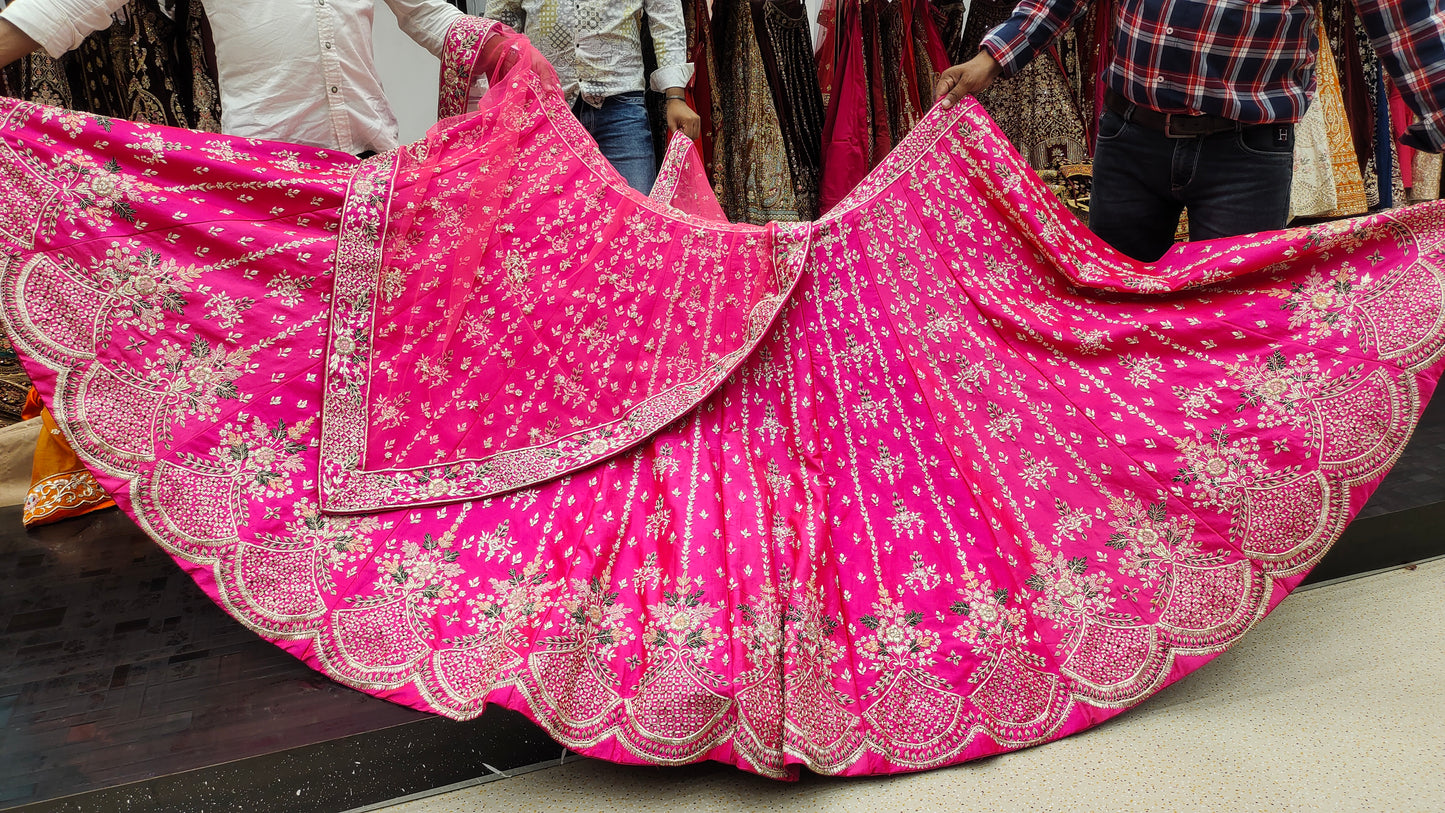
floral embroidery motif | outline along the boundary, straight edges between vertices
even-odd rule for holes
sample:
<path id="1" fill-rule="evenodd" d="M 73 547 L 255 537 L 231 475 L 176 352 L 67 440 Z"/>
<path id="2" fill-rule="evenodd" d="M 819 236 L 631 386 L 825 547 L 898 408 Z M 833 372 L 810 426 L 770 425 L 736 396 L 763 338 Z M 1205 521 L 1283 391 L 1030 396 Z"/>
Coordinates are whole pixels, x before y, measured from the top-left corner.
<path id="1" fill-rule="evenodd" d="M 858 622 L 866 631 L 859 631 L 859 650 L 871 664 L 866 668 L 899 670 L 911 667 L 927 667 L 940 646 L 940 634 L 924 625 L 925 617 L 921 612 L 907 609 L 904 605 L 893 599 L 886 589 L 882 589 L 870 613 L 860 617 Z M 865 665 L 860 665 L 858 670 L 865 671 Z"/>
<path id="2" fill-rule="evenodd" d="M 1173 481 L 1191 487 L 1190 497 L 1200 504 L 1227 510 L 1236 505 L 1242 490 L 1255 484 L 1264 473 L 1259 442 L 1254 436 L 1232 441 L 1223 429 L 1217 429 L 1207 438 L 1185 438 L 1178 441 L 1180 469 Z"/>
<path id="3" fill-rule="evenodd" d="M 991 581 L 980 577 L 971 570 L 964 570 L 963 594 L 949 608 L 949 612 L 962 618 L 954 628 L 954 636 L 969 646 L 974 653 L 980 655 L 1015 645 L 1018 637 L 1026 628 L 1027 616 L 1025 610 L 1007 590 L 995 588 Z"/>
<path id="4" fill-rule="evenodd" d="M 1319 394 L 1320 372 L 1318 363 L 1313 353 L 1300 354 L 1289 360 L 1278 349 L 1261 363 L 1249 365 L 1242 364 L 1232 365 L 1227 369 L 1231 377 L 1243 391 L 1246 406 L 1260 409 L 1258 424 L 1263 428 L 1287 424 L 1298 428 L 1311 418 L 1312 411 L 1310 405 L 1311 399 Z"/>
<path id="5" fill-rule="evenodd" d="M 134 320 L 131 324 L 153 335 L 159 330 L 167 313 L 177 317 L 183 316 L 188 302 L 186 294 L 193 292 L 191 286 L 205 270 L 197 265 L 182 266 L 172 259 L 163 258 L 157 251 L 141 249 L 135 240 L 123 243 L 116 242 L 108 249 L 100 266 L 94 272 L 102 288 L 124 302 L 124 306 L 131 310 Z M 224 327 L 234 326 L 234 320 Z"/>
<path id="6" fill-rule="evenodd" d="M 309 418 L 288 427 L 283 420 L 275 426 L 267 426 L 258 418 L 252 418 L 248 427 L 242 422 L 229 424 L 219 432 L 221 445 L 212 453 L 219 463 L 253 496 L 259 499 L 288 495 L 295 487 L 286 478 L 306 471 L 306 462 L 300 455 L 309 448 L 308 440 L 315 419 Z"/>

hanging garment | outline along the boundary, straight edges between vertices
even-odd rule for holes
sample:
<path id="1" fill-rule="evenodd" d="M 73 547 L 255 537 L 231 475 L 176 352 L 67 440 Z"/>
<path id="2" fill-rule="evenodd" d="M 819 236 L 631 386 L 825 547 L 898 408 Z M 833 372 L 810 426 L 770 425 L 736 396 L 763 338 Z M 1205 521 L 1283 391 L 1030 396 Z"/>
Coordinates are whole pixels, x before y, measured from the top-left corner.
<path id="1" fill-rule="evenodd" d="M 1373 209 L 1380 205 L 1379 175 L 1376 165 L 1373 80 L 1365 75 L 1376 57 L 1362 31 L 1352 5 L 1344 0 L 1325 0 L 1320 6 L 1341 86 L 1343 104 L 1349 120 L 1352 142 L 1355 148 L 1368 208 Z"/>
<path id="2" fill-rule="evenodd" d="M 202 11 L 189 0 L 180 0 L 163 10 L 159 0 L 133 0 L 118 10 L 110 27 L 87 36 L 75 49 L 56 60 L 40 50 L 7 66 L 3 71 L 6 90 L 14 97 L 128 120 L 217 131 L 220 114 L 215 80 L 205 58 L 205 20 Z"/>
<path id="3" fill-rule="evenodd" d="M 1395 137 L 1392 146 L 1396 149 L 1404 195 L 1401 203 L 1410 203 L 1439 199 L 1441 154 L 1422 152 L 1406 145 L 1399 140 L 1411 123 L 1418 118 L 1407 106 L 1397 88 L 1391 81 L 1388 85 L 1389 90 L 1391 122 Z"/>
<path id="4" fill-rule="evenodd" d="M 717 68 L 713 60 L 709 5 L 708 0 L 683 0 L 688 47 L 688 62 L 695 66 L 693 80 L 685 90 L 689 105 L 700 117 L 698 147 L 703 165 L 711 179 L 715 162 L 715 145 L 721 140 L 718 131 L 724 127 L 724 123 L 715 121 L 712 84 L 717 74 Z"/>
<path id="5" fill-rule="evenodd" d="M 977 52 L 977 43 L 967 44 L 963 37 L 963 31 L 969 11 L 969 3 L 964 0 L 930 0 L 927 4 L 933 25 L 943 46 L 948 65 L 960 64 Z M 940 69 L 949 66 L 944 64 Z"/>
<path id="6" fill-rule="evenodd" d="M 28 395 L 32 389 L 28 378 L 8 337 L 0 336 L 0 425 L 9 425 L 26 419 L 24 409 Z"/>
<path id="7" fill-rule="evenodd" d="M 868 74 L 863 48 L 861 12 L 858 4 L 844 2 L 836 11 L 831 28 L 825 25 L 837 50 L 830 51 L 826 46 L 822 64 L 831 71 L 821 84 L 827 91 L 828 104 L 823 133 L 823 151 L 820 186 L 820 211 L 828 212 L 865 177 L 875 162 L 876 144 L 873 134 Z M 827 53 L 834 54 L 830 64 Z"/>
<path id="8" fill-rule="evenodd" d="M 832 82 L 823 134 L 823 161 L 820 199 L 823 212 L 831 208 L 901 141 L 933 104 L 932 91 L 936 71 L 948 65 L 948 59 L 926 8 L 919 3 L 874 1 L 846 4 L 838 11 L 833 32 L 838 46 L 831 70 Z"/>
<path id="9" fill-rule="evenodd" d="M 50 411 L 45 409 L 38 392 L 32 388 L 24 407 L 24 419 L 40 418 L 41 426 L 33 457 L 31 483 L 23 506 L 22 521 L 27 528 L 39 526 L 115 506 L 114 502 L 67 442 Z"/>
<path id="10" fill-rule="evenodd" d="M 907 37 L 904 58 L 904 70 L 910 72 L 909 84 L 913 95 L 911 102 L 917 106 L 920 113 L 926 113 L 934 103 L 934 88 L 939 74 L 953 64 L 933 17 L 929 12 L 927 0 L 904 0 L 898 4 Z M 895 134 L 895 142 L 901 142 L 907 133 Z"/>
<path id="11" fill-rule="evenodd" d="M 837 29 L 837 14 L 835 0 L 820 0 L 817 21 L 815 52 L 818 66 L 818 81 L 825 110 L 831 107 L 831 98 L 834 81 L 834 72 L 838 46 Z"/>
<path id="12" fill-rule="evenodd" d="M 822 138 L 825 112 L 821 92 L 817 84 L 817 65 L 812 49 L 809 19 L 805 5 L 799 0 L 751 0 L 752 22 L 758 40 L 759 54 L 768 79 L 796 196 L 799 220 L 813 220 L 819 215 L 818 193 L 820 182 Z"/>
<path id="13" fill-rule="evenodd" d="M 1435 200 L 1440 198 L 1442 166 L 1442 156 L 1437 153 L 1428 153 L 1421 151 L 1415 151 L 1413 164 L 1414 183 L 1410 195 L 1412 203 Z"/>
<path id="14" fill-rule="evenodd" d="M 1338 202 L 1330 138 L 1323 105 L 1313 100 L 1295 127 L 1295 144 L 1288 219 L 1319 217 L 1337 208 Z"/>
<path id="15" fill-rule="evenodd" d="M 1071 53 L 1072 73 L 1079 74 L 1075 36 L 1071 29 L 1061 36 L 1062 48 L 1051 48 L 1011 79 L 996 82 L 976 94 L 976 98 L 1018 150 L 1026 157 L 1031 166 L 1056 187 L 1060 187 L 1059 166 L 1083 162 L 1092 154 L 1087 141 L 1085 119 L 1079 105 L 1079 97 L 1071 86 L 1061 53 Z M 969 59 L 977 52 L 979 42 L 987 32 L 1009 17 L 1014 3 L 977 0 L 970 12 L 968 27 L 964 37 L 973 49 Z"/>
<path id="16" fill-rule="evenodd" d="M 560 96 L 522 61 L 494 82 L 478 113 L 444 120 L 419 143 L 364 161 L 316 149 L 76 117 L 35 104 L 1 101 L 0 313 L 62 428 L 119 504 L 238 620 L 337 680 L 392 701 L 464 719 L 492 702 L 521 710 L 577 752 L 622 762 L 672 764 L 712 758 L 768 775 L 910 772 L 1061 738 L 1116 715 L 1221 653 L 1292 590 L 1337 537 L 1396 459 L 1437 382 L 1445 349 L 1445 205 L 1429 204 L 1352 221 L 1176 247 L 1157 265 L 1135 264 L 1098 242 L 1044 189 L 975 103 L 936 110 L 825 219 L 803 224 L 728 225 L 637 194 L 605 163 Z M 443 98 L 457 110 L 488 23 L 463 21 L 451 31 Z M 695 171 L 667 182 L 676 202 L 707 197 Z"/>
<path id="17" fill-rule="evenodd" d="M 1413 185 L 1413 170 L 1414 157 L 1417 151 L 1401 142 L 1400 138 L 1405 132 L 1415 117 L 1406 104 L 1395 84 L 1386 77 L 1385 81 L 1387 104 L 1390 116 L 1391 134 L 1390 143 L 1400 170 L 1401 187 L 1407 192 Z M 1402 204 L 1406 196 L 1401 196 Z"/>
<path id="18" fill-rule="evenodd" d="M 1080 32 L 1080 108 L 1084 115 L 1090 155 L 1092 155 L 1100 119 L 1106 109 L 1104 100 L 1107 84 L 1100 79 L 1114 58 L 1114 27 L 1118 18 L 1118 0 L 1098 0 L 1091 4 L 1076 29 Z"/>
<path id="19" fill-rule="evenodd" d="M 1387 209 L 1404 203 L 1402 182 L 1400 171 L 1399 155 L 1395 147 L 1385 74 L 1377 60 L 1367 73 L 1373 85 L 1374 128 L 1373 141 L 1375 152 L 1375 164 L 1380 192 L 1380 208 Z"/>
<path id="20" fill-rule="evenodd" d="M 1318 53 L 1316 74 L 1317 86 L 1314 103 L 1322 108 L 1330 145 L 1332 173 L 1335 185 L 1336 208 L 1323 216 L 1335 218 L 1364 214 L 1368 209 L 1366 194 L 1352 137 L 1349 118 L 1344 105 L 1339 78 L 1331 50 L 1322 48 Z M 1326 43 L 1328 38 L 1322 25 L 1318 32 L 1321 43 Z"/>
<path id="21" fill-rule="evenodd" d="M 806 189 L 800 201 L 792 170 L 778 110 L 775 104 L 749 4 L 743 3 L 714 4 L 711 23 L 716 74 L 711 85 L 717 131 L 727 133 L 715 141 L 714 184 L 721 204 L 732 221 L 759 224 L 771 221 L 796 221 L 812 210 Z"/>

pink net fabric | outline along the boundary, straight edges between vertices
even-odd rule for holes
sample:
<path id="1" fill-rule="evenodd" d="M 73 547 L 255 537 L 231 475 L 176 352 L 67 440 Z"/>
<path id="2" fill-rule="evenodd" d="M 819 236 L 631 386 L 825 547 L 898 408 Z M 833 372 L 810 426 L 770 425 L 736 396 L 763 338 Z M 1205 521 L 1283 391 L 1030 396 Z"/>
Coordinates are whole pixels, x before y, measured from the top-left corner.
<path id="1" fill-rule="evenodd" d="M 451 120 L 411 147 L 361 167 L 343 216 L 323 422 L 322 509 L 351 512 L 489 496 L 573 472 L 629 447 L 690 411 L 741 363 L 775 317 L 799 269 L 776 255 L 780 248 L 772 229 L 705 224 L 627 188 L 559 100 L 554 74 L 515 33 L 496 36 L 486 23 L 461 27 L 453 51 L 477 53 L 476 65 L 490 66 L 493 89 L 471 117 Z M 700 165 L 683 157 L 677 171 L 700 175 Z M 444 81 L 464 86 L 472 79 L 458 71 Z"/>
<path id="2" fill-rule="evenodd" d="M 495 702 L 524 711 L 572 749 L 615 761 L 666 764 L 716 758 L 766 775 L 887 773 L 942 766 L 1068 735 L 1116 715 L 1225 650 L 1290 591 L 1333 542 L 1394 461 L 1437 382 L 1445 334 L 1445 206 L 1432 204 L 1337 224 L 1186 246 L 1155 266 L 1138 266 L 1100 245 L 1062 210 L 974 104 L 935 112 L 824 221 L 765 229 L 724 224 L 627 192 L 535 71 L 518 66 L 494 82 L 481 113 L 444 121 L 421 143 L 365 163 L 301 148 L 127 124 L 10 101 L 0 103 L 0 237 L 7 249 L 0 280 L 5 324 L 62 427 L 120 505 L 240 621 L 337 680 L 397 702 L 463 719 Z M 688 382 L 698 369 L 715 372 L 667 422 L 620 446 L 555 447 L 553 476 L 499 493 L 452 490 L 455 480 L 486 474 L 485 454 L 537 448 L 554 419 L 559 432 L 595 432 L 632 393 Z M 406 464 L 375 479 L 395 506 L 323 511 L 329 477 L 380 463 Z M 487 32 L 465 23 L 452 32 L 454 53 L 473 54 Z M 585 380 L 582 403 L 549 399 Z M 606 316 L 605 343 L 585 328 Z"/>
<path id="3" fill-rule="evenodd" d="M 693 141 L 679 131 L 672 136 L 660 167 L 657 179 L 649 197 L 696 218 L 717 223 L 728 223 L 727 218 L 708 180 L 702 159 Z"/>

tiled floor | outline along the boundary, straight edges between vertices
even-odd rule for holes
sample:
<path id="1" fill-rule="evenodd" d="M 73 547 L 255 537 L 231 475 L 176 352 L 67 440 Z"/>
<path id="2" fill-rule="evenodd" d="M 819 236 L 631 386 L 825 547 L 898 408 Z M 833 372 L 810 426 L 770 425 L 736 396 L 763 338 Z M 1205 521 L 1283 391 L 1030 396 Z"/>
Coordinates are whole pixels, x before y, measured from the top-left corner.
<path id="1" fill-rule="evenodd" d="M 774 782 L 719 765 L 646 770 L 582 761 L 382 809 L 387 813 L 433 813 L 627 810 L 639 813 L 698 811 L 1075 811 L 1376 811 L 1434 813 L 1445 810 L 1445 561 L 1294 594 L 1235 648 L 1135 710 L 1099 728 L 1056 743 L 953 768 L 900 777 L 846 780 L 807 775 L 797 784 Z"/>

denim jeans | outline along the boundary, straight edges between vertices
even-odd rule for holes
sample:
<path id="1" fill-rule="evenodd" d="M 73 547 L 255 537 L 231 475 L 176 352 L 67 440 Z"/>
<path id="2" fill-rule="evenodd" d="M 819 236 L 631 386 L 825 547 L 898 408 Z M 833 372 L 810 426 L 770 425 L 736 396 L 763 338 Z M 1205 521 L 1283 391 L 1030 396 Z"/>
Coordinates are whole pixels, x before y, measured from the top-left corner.
<path id="1" fill-rule="evenodd" d="M 1182 208 L 1187 207 L 1191 241 L 1224 237 L 1283 228 L 1287 222 L 1293 167 L 1294 129 L 1290 124 L 1243 125 L 1236 129 L 1205 136 L 1174 138 L 1126 119 L 1114 111 L 1106 111 L 1100 122 L 1094 160 L 1089 226 L 1100 237 L 1125 254 L 1148 263 L 1158 259 L 1171 247 Z"/>
<path id="2" fill-rule="evenodd" d="M 599 109 L 579 98 L 573 105 L 574 114 L 599 145 L 601 153 L 617 170 L 631 187 L 645 195 L 649 193 L 655 180 L 657 171 L 651 128 L 647 112 L 644 92 L 638 91 L 608 97 Z"/>

